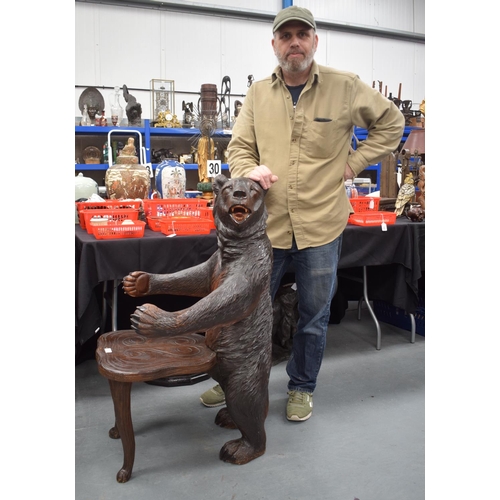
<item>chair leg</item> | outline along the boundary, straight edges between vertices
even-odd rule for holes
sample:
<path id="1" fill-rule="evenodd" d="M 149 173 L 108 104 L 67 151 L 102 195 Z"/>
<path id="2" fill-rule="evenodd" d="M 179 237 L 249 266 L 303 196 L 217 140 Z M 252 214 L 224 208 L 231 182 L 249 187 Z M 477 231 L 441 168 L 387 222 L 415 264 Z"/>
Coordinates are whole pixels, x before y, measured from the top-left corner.
<path id="1" fill-rule="evenodd" d="M 126 483 L 131 477 L 135 454 L 135 439 L 131 415 L 130 400 L 132 383 L 128 382 L 118 382 L 113 380 L 109 380 L 110 388 L 114 406 L 115 416 L 115 427 L 110 430 L 110 437 L 121 437 L 124 456 L 124 460 L 122 468 L 117 472 L 117 481 L 120 483 Z"/>

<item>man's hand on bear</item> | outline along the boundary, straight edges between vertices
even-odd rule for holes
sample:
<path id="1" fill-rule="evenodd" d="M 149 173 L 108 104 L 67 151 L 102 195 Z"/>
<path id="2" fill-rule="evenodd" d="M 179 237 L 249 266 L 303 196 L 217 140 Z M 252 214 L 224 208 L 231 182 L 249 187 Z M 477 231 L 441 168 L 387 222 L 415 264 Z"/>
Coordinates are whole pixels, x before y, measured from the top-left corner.
<path id="1" fill-rule="evenodd" d="M 174 313 L 165 311 L 152 304 L 143 304 L 145 305 L 138 306 L 135 311 L 131 316 L 131 325 L 134 330 L 143 335 L 148 336 L 168 335 L 170 330 L 175 326 L 175 317 Z"/>
<path id="2" fill-rule="evenodd" d="M 144 272 L 140 271 L 135 271 L 124 277 L 122 282 L 124 291 L 127 294 L 133 297 L 139 297 L 143 296 L 148 295 L 150 288 L 150 278 L 149 273 Z"/>

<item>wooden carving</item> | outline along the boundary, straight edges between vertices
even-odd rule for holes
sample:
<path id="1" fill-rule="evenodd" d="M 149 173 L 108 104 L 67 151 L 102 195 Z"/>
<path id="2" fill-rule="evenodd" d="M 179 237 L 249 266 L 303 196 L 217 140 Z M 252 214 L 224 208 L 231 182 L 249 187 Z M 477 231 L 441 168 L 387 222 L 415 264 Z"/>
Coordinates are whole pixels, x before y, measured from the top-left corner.
<path id="1" fill-rule="evenodd" d="M 397 159 L 395 153 L 391 153 L 385 157 L 381 161 L 381 168 L 380 191 L 380 196 L 383 198 L 396 198 L 398 193 L 397 176 Z"/>
<path id="2" fill-rule="evenodd" d="M 425 165 L 421 165 L 419 169 L 418 177 L 418 181 L 417 185 L 419 189 L 419 194 L 417 198 L 417 202 L 420 203 L 422 209 L 425 210 Z"/>
<path id="3" fill-rule="evenodd" d="M 272 248 L 266 233 L 267 211 L 264 202 L 265 193 L 259 184 L 247 178 L 228 179 L 221 174 L 213 181 L 213 189 L 216 196 L 213 209 L 218 239 L 218 249 L 207 262 L 172 274 L 150 274 L 139 270 L 131 273 L 123 279 L 124 291 L 135 298 L 156 294 L 175 294 L 201 298 L 190 308 L 175 312 L 167 312 L 151 304 L 140 305 L 131 316 L 131 327 L 138 333 L 147 337 L 168 336 L 205 332 L 205 342 L 216 354 L 217 363 L 208 372 L 221 386 L 226 396 L 226 406 L 218 412 L 215 423 L 222 427 L 239 429 L 242 437 L 225 443 L 220 452 L 221 460 L 236 464 L 244 464 L 264 454 L 266 446 L 265 421 L 268 411 L 268 384 L 271 365 L 273 310 L 270 294 L 270 279 L 272 267 Z"/>

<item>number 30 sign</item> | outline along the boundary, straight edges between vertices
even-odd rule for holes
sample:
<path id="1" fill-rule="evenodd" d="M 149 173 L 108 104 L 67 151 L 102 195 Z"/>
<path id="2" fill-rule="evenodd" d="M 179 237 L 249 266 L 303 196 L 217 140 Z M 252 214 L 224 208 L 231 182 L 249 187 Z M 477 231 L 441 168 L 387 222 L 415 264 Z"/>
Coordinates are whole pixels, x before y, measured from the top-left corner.
<path id="1" fill-rule="evenodd" d="M 221 160 L 207 160 L 207 175 L 209 178 L 213 178 L 220 174 L 221 174 Z"/>

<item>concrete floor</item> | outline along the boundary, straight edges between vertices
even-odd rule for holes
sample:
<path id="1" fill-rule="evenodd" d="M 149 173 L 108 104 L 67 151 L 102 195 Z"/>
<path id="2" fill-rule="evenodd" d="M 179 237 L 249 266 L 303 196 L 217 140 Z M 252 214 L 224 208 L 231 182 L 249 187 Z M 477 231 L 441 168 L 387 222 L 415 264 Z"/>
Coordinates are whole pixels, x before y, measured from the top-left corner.
<path id="1" fill-rule="evenodd" d="M 107 380 L 99 374 L 94 360 L 88 360 L 76 366 L 75 500 L 303 500 L 310 498 L 321 500 L 421 500 L 425 498 L 424 452 L 425 418 L 425 338 L 417 334 L 415 344 L 409 343 L 410 333 L 382 322 L 382 350 L 375 350 L 376 330 L 367 310 L 363 309 L 361 321 L 357 319 L 356 303 L 351 303 L 340 324 L 329 326 L 326 351 L 314 397 L 314 413 L 308 421 L 299 423 L 287 421 L 285 415 L 287 379 L 284 362 L 272 368 L 270 383 L 270 411 L 266 421 L 267 447 L 265 455 L 243 466 L 231 465 L 218 460 L 219 450 L 226 441 L 240 436 L 238 431 L 219 428 L 213 421 L 219 408 L 208 409 L 199 402 L 199 395 L 214 384 L 211 379 L 193 386 L 170 388 L 135 383 L 132 389 L 132 414 L 136 438 L 136 454 L 132 477 L 128 483 L 118 484 L 115 478 L 123 459 L 121 441 L 108 438 L 108 432 L 114 422 L 113 408 Z"/>

